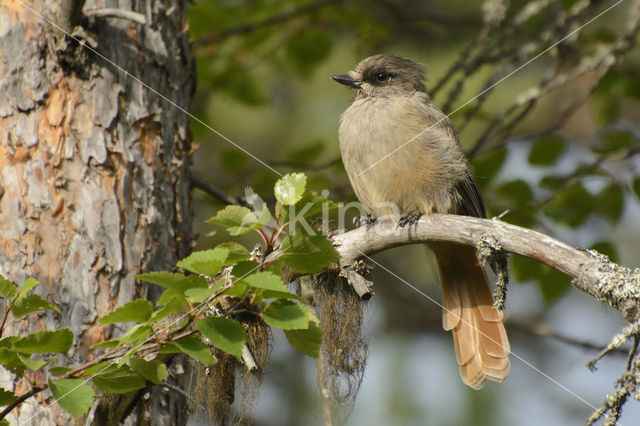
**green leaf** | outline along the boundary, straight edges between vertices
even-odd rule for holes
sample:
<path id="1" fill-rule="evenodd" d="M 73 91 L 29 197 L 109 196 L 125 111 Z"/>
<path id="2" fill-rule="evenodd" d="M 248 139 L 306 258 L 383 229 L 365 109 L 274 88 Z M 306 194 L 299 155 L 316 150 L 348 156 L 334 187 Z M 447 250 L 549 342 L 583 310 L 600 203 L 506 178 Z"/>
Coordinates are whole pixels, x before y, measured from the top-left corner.
<path id="1" fill-rule="evenodd" d="M 252 274 L 243 279 L 243 281 L 256 288 L 271 290 L 282 292 L 286 292 L 288 291 L 286 287 L 283 283 L 280 278 L 271 272 L 257 272 L 259 273 Z"/>
<path id="2" fill-rule="evenodd" d="M 184 293 L 180 291 L 173 289 L 167 289 L 162 293 L 161 297 L 157 300 L 157 305 L 162 306 L 166 306 L 171 303 L 176 302 L 182 307 L 189 307 L 187 300 Z"/>
<path id="3" fill-rule="evenodd" d="M 621 217 L 624 207 L 624 195 L 620 185 L 614 183 L 604 188 L 600 193 L 595 196 L 595 207 L 598 213 L 611 223 L 616 223 Z"/>
<path id="4" fill-rule="evenodd" d="M 233 277 L 237 279 L 241 279 L 257 271 L 260 265 L 256 261 L 250 260 L 252 261 L 242 261 L 234 265 L 232 272 Z"/>
<path id="5" fill-rule="evenodd" d="M 206 366 L 207 366 L 213 363 L 214 359 L 208 346 L 195 336 L 191 335 L 160 347 L 159 353 L 163 354 L 170 353 L 184 353 L 190 356 Z"/>
<path id="6" fill-rule="evenodd" d="M 112 364 L 99 374 L 93 377 L 93 383 L 102 390 L 109 393 L 123 394 L 128 393 L 146 386 L 145 380 L 139 375 L 133 372 L 129 367 L 125 365 L 118 367 Z"/>
<path id="7" fill-rule="evenodd" d="M 72 371 L 72 368 L 68 367 L 56 366 L 58 367 L 52 367 L 49 369 L 49 373 L 55 376 L 60 376 L 67 373 L 67 372 Z"/>
<path id="8" fill-rule="evenodd" d="M 533 197 L 533 193 L 529 185 L 525 181 L 518 179 L 502 184 L 497 188 L 497 192 L 501 194 L 501 195 L 517 204 L 517 206 L 523 206 L 531 201 Z"/>
<path id="9" fill-rule="evenodd" d="M 27 368 L 17 355 L 18 355 L 16 351 L 5 347 L 1 347 L 0 350 L 0 364 L 10 370 L 14 373 L 21 376 L 25 369 Z"/>
<path id="10" fill-rule="evenodd" d="M 91 349 L 110 349 L 118 347 L 121 344 L 120 339 L 112 339 L 94 344 L 91 347 Z"/>
<path id="11" fill-rule="evenodd" d="M 55 360 L 55 357 L 48 361 L 42 360 L 33 360 L 30 355 L 25 355 L 18 353 L 17 354 L 18 357 L 25 366 L 30 370 L 35 371 L 39 370 L 48 364 L 49 364 Z"/>
<path id="12" fill-rule="evenodd" d="M 218 247 L 212 249 L 194 252 L 186 258 L 181 260 L 177 264 L 177 266 L 194 273 L 205 275 L 212 277 L 216 276 L 220 271 L 229 253 L 226 249 Z"/>
<path id="13" fill-rule="evenodd" d="M 168 378 L 168 373 L 167 366 L 159 360 L 155 359 L 150 361 L 146 361 L 140 358 L 132 357 L 129 362 L 132 369 L 147 380 L 155 384 L 159 384 Z"/>
<path id="14" fill-rule="evenodd" d="M 623 131 L 618 131 L 612 132 L 604 136 L 605 145 L 596 146 L 593 150 L 599 153 L 608 153 L 620 150 L 621 149 L 627 148 L 637 141 L 637 139 L 631 132 L 622 130 Z"/>
<path id="15" fill-rule="evenodd" d="M 250 252 L 242 245 L 236 242 L 226 242 L 217 246 L 216 248 L 224 249 L 228 251 L 227 259 L 223 262 L 223 266 L 229 266 L 238 263 L 238 262 L 247 260 L 251 258 Z"/>
<path id="16" fill-rule="evenodd" d="M 183 306 L 181 301 L 185 299 L 172 298 L 166 302 L 162 308 L 153 312 L 148 322 L 151 323 L 157 322 L 174 313 L 179 312 Z M 197 289 L 190 289 L 186 292 L 192 291 Z"/>
<path id="17" fill-rule="evenodd" d="M 340 207 L 340 205 L 330 200 L 323 196 L 318 195 L 316 192 L 311 191 L 304 193 L 299 201 L 295 205 L 283 208 L 279 217 L 280 223 L 284 223 L 288 221 L 296 221 L 302 218 L 307 219 L 311 218 L 319 213 L 324 212 L 328 213 L 329 211 Z"/>
<path id="18" fill-rule="evenodd" d="M 6 406 L 8 405 L 17 399 L 17 396 L 11 391 L 7 390 L 3 388 L 0 388 L 0 406 Z"/>
<path id="19" fill-rule="evenodd" d="M 271 303 L 263 313 L 262 317 L 265 322 L 275 327 L 281 328 L 285 330 L 300 329 L 307 329 L 309 324 L 310 312 L 306 306 L 287 300 L 279 299 Z"/>
<path id="20" fill-rule="evenodd" d="M 242 350 L 247 338 L 243 326 L 237 322 L 223 317 L 210 317 L 196 321 L 196 325 L 205 338 L 210 340 L 212 345 L 240 359 L 242 358 Z"/>
<path id="21" fill-rule="evenodd" d="M 143 322 L 149 319 L 153 310 L 153 306 L 151 302 L 143 299 L 136 299 L 118 308 L 114 311 L 104 316 L 98 320 L 98 323 L 103 324 L 112 324 L 120 322 Z"/>
<path id="22" fill-rule="evenodd" d="M 471 162 L 473 167 L 475 177 L 480 187 L 482 188 L 489 184 L 501 169 L 506 157 L 506 149 L 500 149 L 482 156 L 474 158 Z"/>
<path id="23" fill-rule="evenodd" d="M 640 199 L 640 178 L 635 178 L 633 181 L 632 186 L 633 190 L 635 193 L 639 201 Z"/>
<path id="24" fill-rule="evenodd" d="M 529 163 L 533 165 L 546 166 L 554 164 L 560 156 L 565 151 L 565 139 L 562 137 L 557 135 L 553 135 L 538 140 L 532 147 L 528 159 Z"/>
<path id="25" fill-rule="evenodd" d="M 40 353 L 65 353 L 71 348 L 73 341 L 73 332 L 67 328 L 63 328 L 55 331 L 42 330 L 28 335 L 13 342 L 13 347 L 16 351 L 29 354 Z"/>
<path id="26" fill-rule="evenodd" d="M 94 399 L 94 390 L 82 379 L 61 379 L 54 381 L 48 381 L 50 391 L 60 406 L 74 418 L 78 418 L 84 415 L 92 406 Z"/>
<path id="27" fill-rule="evenodd" d="M 33 278 L 28 278 L 23 284 L 19 292 L 19 297 L 23 297 L 31 290 L 39 284 L 38 281 Z"/>
<path id="28" fill-rule="evenodd" d="M 304 173 L 290 173 L 280 178 L 276 183 L 274 189 L 274 193 L 277 201 L 283 205 L 292 205 L 299 201 L 304 193 L 307 179 Z"/>
<path id="29" fill-rule="evenodd" d="M 259 229 L 266 225 L 271 220 L 271 216 L 265 203 L 262 209 L 260 219 L 250 210 L 246 207 L 234 205 L 231 205 L 220 211 L 213 217 L 206 222 L 220 225 L 226 228 L 229 233 L 234 236 L 241 235 L 250 231 Z"/>
<path id="30" fill-rule="evenodd" d="M 288 341 L 296 349 L 303 354 L 316 358 L 318 357 L 323 335 L 322 330 L 320 327 L 319 321 L 315 316 L 311 315 L 310 317 L 308 329 L 288 330 L 284 331 Z"/>
<path id="31" fill-rule="evenodd" d="M 29 294 L 18 298 L 14 304 L 11 310 L 15 317 L 20 317 L 26 315 L 26 314 L 43 310 L 51 310 L 61 314 L 61 311 L 57 307 L 53 306 L 39 296 L 34 294 Z"/>
<path id="32" fill-rule="evenodd" d="M 154 334 L 154 330 L 151 326 L 144 324 L 140 324 L 130 328 L 123 336 L 118 339 L 121 345 L 124 344 L 131 344 L 135 345 L 145 341 L 150 335 Z"/>
<path id="33" fill-rule="evenodd" d="M 6 298 L 8 299 L 14 297 L 17 292 L 17 286 L 11 281 L 6 278 L 2 275 L 0 275 L 0 297 Z"/>
<path id="34" fill-rule="evenodd" d="M 249 286 L 246 282 L 242 281 L 238 281 L 231 285 L 231 287 L 227 288 L 222 294 L 226 295 L 240 298 L 242 297 L 249 296 L 248 292 Z"/>
<path id="35" fill-rule="evenodd" d="M 157 285 L 170 289 L 176 290 L 182 293 L 190 288 L 201 287 L 208 287 L 208 283 L 207 279 L 201 276 L 193 275 L 186 276 L 185 274 L 166 272 L 151 272 L 149 273 L 136 275 L 136 278 Z"/>
<path id="36" fill-rule="evenodd" d="M 527 258 L 519 256 L 513 256 L 510 260 L 510 269 L 515 279 L 521 282 L 531 280 L 538 282 L 545 302 L 548 305 L 554 303 L 567 293 L 570 287 L 568 277 L 557 271 L 544 265 Z"/>
<path id="37" fill-rule="evenodd" d="M 281 258 L 283 262 L 297 272 L 306 273 L 318 273 L 331 264 L 339 260 L 339 255 L 330 242 L 324 235 L 309 235 L 303 232 L 296 232 L 295 234 L 286 236 L 283 241 L 281 248 L 282 254 Z"/>
<path id="38" fill-rule="evenodd" d="M 196 305 L 201 303 L 211 296 L 217 292 L 216 288 L 193 288 L 195 289 L 190 289 L 185 293 L 188 298 L 192 304 Z"/>
<path id="39" fill-rule="evenodd" d="M 295 294 L 288 292 L 289 291 L 284 292 L 278 291 L 266 290 L 262 292 L 262 297 L 265 299 L 272 299 L 270 298 L 279 299 L 285 299 L 296 300 L 302 302 L 306 302 L 303 298 Z"/>

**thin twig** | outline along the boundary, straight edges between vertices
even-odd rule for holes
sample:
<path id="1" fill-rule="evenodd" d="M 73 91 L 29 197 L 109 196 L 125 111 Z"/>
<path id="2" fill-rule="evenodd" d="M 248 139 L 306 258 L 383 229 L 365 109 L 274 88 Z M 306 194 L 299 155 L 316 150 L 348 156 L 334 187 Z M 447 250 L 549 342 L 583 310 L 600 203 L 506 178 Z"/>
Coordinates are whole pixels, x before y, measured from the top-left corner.
<path id="1" fill-rule="evenodd" d="M 138 12 L 127 10 L 120 9 L 116 8 L 99 8 L 89 10 L 82 12 L 87 16 L 91 16 L 105 18 L 107 17 L 128 20 L 142 25 L 146 25 L 146 19 L 144 15 Z"/>

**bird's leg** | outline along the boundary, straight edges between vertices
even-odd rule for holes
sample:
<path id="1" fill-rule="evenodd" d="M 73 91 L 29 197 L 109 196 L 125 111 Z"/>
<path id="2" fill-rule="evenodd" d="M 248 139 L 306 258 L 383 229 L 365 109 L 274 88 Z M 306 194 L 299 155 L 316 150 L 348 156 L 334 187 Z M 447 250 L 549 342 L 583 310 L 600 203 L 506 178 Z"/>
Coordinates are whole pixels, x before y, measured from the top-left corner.
<path id="1" fill-rule="evenodd" d="M 401 216 L 399 220 L 398 221 L 398 227 L 403 228 L 408 225 L 411 225 L 416 223 L 420 218 L 423 214 L 417 211 L 414 211 L 402 216 Z"/>

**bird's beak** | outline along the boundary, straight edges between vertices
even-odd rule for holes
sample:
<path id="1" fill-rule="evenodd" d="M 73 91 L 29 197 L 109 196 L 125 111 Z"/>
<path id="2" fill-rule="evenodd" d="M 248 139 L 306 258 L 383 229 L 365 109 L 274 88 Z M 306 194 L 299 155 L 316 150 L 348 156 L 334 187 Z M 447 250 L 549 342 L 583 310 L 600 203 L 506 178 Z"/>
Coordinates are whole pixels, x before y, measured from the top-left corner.
<path id="1" fill-rule="evenodd" d="M 354 88 L 360 88 L 363 82 L 362 81 L 352 77 L 348 74 L 343 74 L 345 75 L 335 75 L 331 77 L 333 79 L 339 83 L 345 85 L 350 86 Z"/>

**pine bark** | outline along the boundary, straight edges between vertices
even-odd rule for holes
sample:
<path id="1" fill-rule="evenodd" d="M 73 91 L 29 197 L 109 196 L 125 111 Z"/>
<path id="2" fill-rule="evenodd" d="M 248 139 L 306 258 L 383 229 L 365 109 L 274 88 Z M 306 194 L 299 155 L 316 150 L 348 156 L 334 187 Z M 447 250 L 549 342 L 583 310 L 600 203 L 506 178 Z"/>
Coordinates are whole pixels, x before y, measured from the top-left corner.
<path id="1" fill-rule="evenodd" d="M 135 280 L 134 275 L 145 271 L 170 269 L 190 248 L 194 240 L 189 189 L 190 146 L 189 117 L 135 80 L 133 76 L 188 111 L 194 80 L 187 37 L 187 0 L 146 1 L 130 0 L 86 1 L 84 11 L 106 6 L 137 11 L 146 17 L 145 25 L 122 19 L 83 16 L 76 12 L 83 2 L 70 0 L 34 0 L 26 2 L 39 16 L 17 1 L 0 2 L 0 199 L 0 273 L 20 284 L 30 276 L 41 282 L 36 292 L 61 308 L 63 314 L 30 315 L 26 321 L 15 322 L 10 333 L 19 335 L 41 329 L 70 328 L 77 336 L 70 354 L 77 364 L 95 356 L 89 345 L 117 335 L 123 330 L 97 324 L 96 319 L 136 297 L 155 299 L 159 290 Z M 182 424 L 185 402 L 177 395 L 154 390 L 144 404 L 154 424 Z M 34 398 L 13 413 L 12 421 L 22 424 L 66 424 L 69 420 L 56 404 L 43 411 Z M 27 390 L 26 383 L 17 383 L 8 371 L 0 372 L 1 386 L 20 392 Z M 46 21 L 44 17 L 91 45 L 109 61 L 97 56 Z M 115 63 L 131 75 L 125 74 L 108 61 Z"/>

